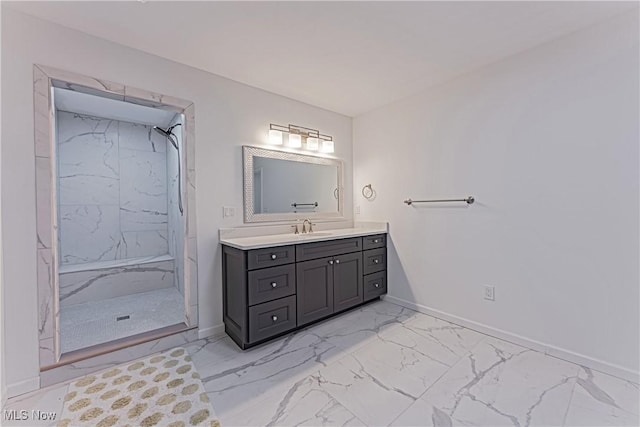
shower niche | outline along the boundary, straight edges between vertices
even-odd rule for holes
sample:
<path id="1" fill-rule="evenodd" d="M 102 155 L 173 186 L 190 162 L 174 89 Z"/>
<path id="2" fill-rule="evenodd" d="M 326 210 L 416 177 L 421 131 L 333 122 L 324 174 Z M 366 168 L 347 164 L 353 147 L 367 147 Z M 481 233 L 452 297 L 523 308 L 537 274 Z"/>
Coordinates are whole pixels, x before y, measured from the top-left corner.
<path id="1" fill-rule="evenodd" d="M 194 204 L 195 200 L 195 175 L 193 142 L 194 108 L 191 102 L 39 65 L 34 68 L 36 150 L 38 273 L 41 371 L 89 357 L 197 327 L 197 278 Z"/>

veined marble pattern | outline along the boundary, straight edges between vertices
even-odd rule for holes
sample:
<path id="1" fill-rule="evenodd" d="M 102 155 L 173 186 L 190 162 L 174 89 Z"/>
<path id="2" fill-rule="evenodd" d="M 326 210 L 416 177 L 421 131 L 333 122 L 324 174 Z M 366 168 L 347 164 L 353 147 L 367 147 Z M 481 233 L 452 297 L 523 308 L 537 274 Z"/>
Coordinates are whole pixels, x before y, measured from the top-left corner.
<path id="1" fill-rule="evenodd" d="M 243 352 L 227 337 L 197 341 L 187 347 L 202 375 L 203 383 L 224 426 L 346 425 L 444 426 L 461 425 L 487 426 L 638 425 L 638 385 L 604 374 L 591 372 L 577 365 L 476 332 L 381 300 L 269 343 Z M 584 418 L 588 410 L 595 411 L 590 420 Z"/>
<path id="2" fill-rule="evenodd" d="M 152 152 L 124 149 L 120 149 L 120 226 L 122 231 L 167 230 L 167 204 L 166 153 Z"/>
<path id="3" fill-rule="evenodd" d="M 59 221 L 56 207 L 59 203 L 58 190 L 58 158 L 57 135 L 52 135 L 52 130 L 56 129 L 57 115 L 53 107 L 51 86 L 55 86 L 89 94 L 151 106 L 184 114 L 183 144 L 186 149 L 185 170 L 189 173 L 191 188 L 195 190 L 195 108 L 193 102 L 141 89 L 127 86 L 100 78 L 92 77 L 41 65 L 33 65 L 34 111 L 34 148 L 36 168 L 37 249 L 51 249 L 51 269 L 38 267 L 38 291 L 40 342 L 40 368 L 45 368 L 54 363 L 59 352 L 59 289 L 58 266 L 63 262 L 59 247 Z M 197 298 L 197 275 L 191 266 L 180 273 L 185 279 L 185 292 L 192 297 L 185 306 L 190 327 L 198 325 L 197 299 L 195 304 L 193 298 Z M 191 247 L 195 250 L 196 232 L 195 192 L 185 188 L 187 194 L 185 206 L 188 215 L 185 226 L 191 243 L 184 248 L 184 259 L 195 259 L 195 253 L 190 253 Z M 136 346 L 136 358 L 145 355 L 159 346 L 182 344 L 195 337 L 195 331 L 188 331 L 181 334 L 161 339 L 149 345 Z M 42 385 L 78 374 L 78 364 L 73 364 L 41 372 Z M 83 370 L 90 371 L 96 367 L 97 359 L 111 360 L 114 353 L 101 357 L 88 359 L 88 364 Z M 121 350 L 118 355 L 123 355 L 128 361 L 133 353 Z M 129 231 L 163 231 L 162 230 L 124 230 Z M 73 168 L 79 166 L 69 163 L 68 167 Z M 53 339 L 48 337 L 53 328 Z M 109 156 L 100 160 L 111 160 Z M 174 342 L 176 337 L 180 338 L 179 342 Z M 146 239 L 138 238 L 138 243 Z"/>
<path id="4" fill-rule="evenodd" d="M 145 256 L 154 256 L 168 253 L 167 217 L 166 140 L 147 126 L 60 111 L 57 116 L 58 126 L 58 159 L 61 260 L 63 265 Z"/>
<path id="5" fill-rule="evenodd" d="M 174 287 L 174 264 L 172 260 L 152 263 L 136 264 L 112 268 L 63 273 L 59 275 L 60 303 L 61 307 L 93 301 L 97 301 L 159 289 Z"/>
<path id="6" fill-rule="evenodd" d="M 184 221 L 184 217 L 179 210 L 179 189 L 178 172 L 179 164 L 182 160 L 178 155 L 178 150 L 175 149 L 170 142 L 166 141 L 168 149 L 166 157 L 167 165 L 167 176 L 168 186 L 167 190 L 168 204 L 168 217 L 169 253 L 174 256 L 176 269 L 175 284 L 176 287 L 184 296 L 185 292 L 185 259 L 184 236 L 185 232 Z M 182 126 L 178 126 L 174 130 L 175 137 L 181 150 L 184 148 L 182 138 Z M 169 126 L 181 124 L 182 115 L 177 113 Z"/>
<path id="7" fill-rule="evenodd" d="M 150 231 L 126 231 L 121 233 L 121 239 L 119 245 L 118 259 L 125 259 L 150 256 L 157 256 L 169 253 L 168 240 L 166 230 L 154 230 Z"/>
<path id="8" fill-rule="evenodd" d="M 119 204 L 118 121 L 103 119 L 61 111 L 57 113 L 59 201 L 60 205 L 67 205 L 106 204 L 115 205 Z"/>
<path id="9" fill-rule="evenodd" d="M 570 407 L 566 417 L 566 425 L 602 426 L 638 425 L 639 413 L 639 385 L 628 381 L 624 381 L 617 378 L 581 367 L 576 381 Z"/>
<path id="10" fill-rule="evenodd" d="M 120 245 L 119 210 L 118 205 L 59 205 L 60 241 L 60 252 L 62 264 L 78 264 L 96 261 L 115 260 Z"/>
<path id="11" fill-rule="evenodd" d="M 144 125 L 126 122 L 119 122 L 119 147 L 122 149 L 126 149 L 156 152 L 166 152 L 168 142 L 167 142 L 165 137 L 153 130 L 151 126 Z"/>
<path id="12" fill-rule="evenodd" d="M 424 426 L 529 426 L 638 425 L 638 384 L 604 374 L 385 302 L 380 300 L 256 348 L 242 351 L 226 336 L 194 341 L 195 332 L 189 331 L 41 373 L 44 385 L 73 378 L 183 343 L 191 355 L 223 426 L 287 426 L 310 425 L 361 426 L 365 425 Z M 30 395 L 9 400 L 7 409 L 36 409 L 39 405 L 54 410 L 62 393 L 54 387 Z"/>

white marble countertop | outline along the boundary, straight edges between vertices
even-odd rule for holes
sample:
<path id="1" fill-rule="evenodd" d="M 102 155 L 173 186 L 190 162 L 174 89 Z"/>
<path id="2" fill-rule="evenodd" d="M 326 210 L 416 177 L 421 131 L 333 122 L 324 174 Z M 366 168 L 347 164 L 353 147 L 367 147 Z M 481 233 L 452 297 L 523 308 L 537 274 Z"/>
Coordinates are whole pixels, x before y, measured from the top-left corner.
<path id="1" fill-rule="evenodd" d="M 268 247 L 273 247 L 314 242 L 369 235 L 387 233 L 388 227 L 385 221 L 380 223 L 366 223 L 349 228 L 331 229 L 325 229 L 303 234 L 295 234 L 291 232 L 284 234 L 277 234 L 229 238 L 221 237 L 220 243 L 242 250 L 256 249 Z"/>

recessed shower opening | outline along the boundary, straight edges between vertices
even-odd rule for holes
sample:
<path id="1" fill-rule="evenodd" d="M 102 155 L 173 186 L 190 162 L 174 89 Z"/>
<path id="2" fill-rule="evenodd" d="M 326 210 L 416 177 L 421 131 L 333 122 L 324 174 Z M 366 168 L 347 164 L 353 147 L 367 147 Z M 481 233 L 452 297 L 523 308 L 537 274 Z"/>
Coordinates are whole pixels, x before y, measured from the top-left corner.
<path id="1" fill-rule="evenodd" d="M 57 228 L 59 289 L 59 351 L 63 354 L 180 324 L 187 326 L 184 273 L 185 263 L 185 222 L 182 204 L 182 150 L 184 115 L 167 109 L 155 108 L 80 92 L 76 90 L 54 87 L 51 92 L 54 103 Z"/>

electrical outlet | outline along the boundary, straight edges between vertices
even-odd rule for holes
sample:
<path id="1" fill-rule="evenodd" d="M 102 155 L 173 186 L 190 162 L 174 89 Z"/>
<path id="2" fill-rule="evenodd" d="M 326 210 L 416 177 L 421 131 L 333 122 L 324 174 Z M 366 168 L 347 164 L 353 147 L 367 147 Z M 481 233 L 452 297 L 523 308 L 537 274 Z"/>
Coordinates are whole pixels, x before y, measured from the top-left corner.
<path id="1" fill-rule="evenodd" d="M 224 218 L 231 217 L 235 216 L 235 208 L 233 207 L 232 207 L 227 206 L 223 207 L 223 216 Z"/>
<path id="2" fill-rule="evenodd" d="M 495 301 L 495 286 L 484 285 L 484 299 L 492 301 Z"/>

